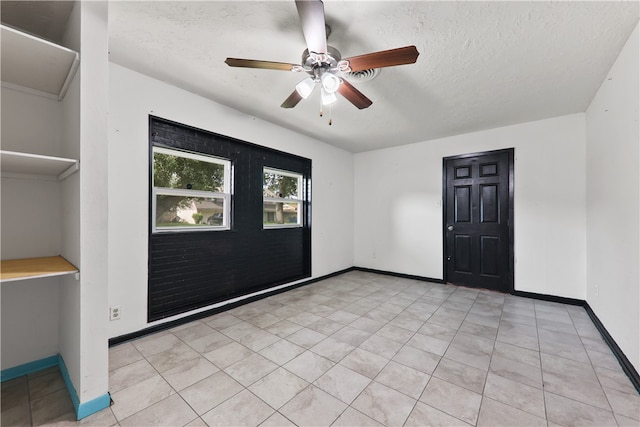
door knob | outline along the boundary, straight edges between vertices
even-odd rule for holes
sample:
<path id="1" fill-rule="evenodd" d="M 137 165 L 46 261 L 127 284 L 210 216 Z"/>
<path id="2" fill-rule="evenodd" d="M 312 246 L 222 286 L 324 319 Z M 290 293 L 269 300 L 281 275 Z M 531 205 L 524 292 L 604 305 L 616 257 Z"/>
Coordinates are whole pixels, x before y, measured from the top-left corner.
<path id="1" fill-rule="evenodd" d="M 454 230 L 454 226 L 452 225 L 448 225 L 447 228 L 448 231 L 452 231 Z"/>

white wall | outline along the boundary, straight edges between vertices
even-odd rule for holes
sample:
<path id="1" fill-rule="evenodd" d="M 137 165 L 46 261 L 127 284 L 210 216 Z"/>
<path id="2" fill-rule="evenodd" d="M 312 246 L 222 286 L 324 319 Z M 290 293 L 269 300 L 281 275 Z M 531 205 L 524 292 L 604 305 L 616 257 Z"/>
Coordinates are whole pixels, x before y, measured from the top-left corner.
<path id="1" fill-rule="evenodd" d="M 80 368 L 81 364 L 80 341 L 81 317 L 80 288 L 83 282 L 74 276 L 62 276 L 59 297 L 59 352 L 62 356 L 77 394 L 77 389 L 80 384 Z M 80 237 L 80 173 L 75 173 L 60 183 L 61 187 L 61 210 L 62 214 L 61 223 L 62 238 L 60 254 L 81 270 L 82 276 Z M 80 160 L 80 84 L 81 72 L 77 71 L 61 104 L 62 116 L 61 121 L 62 133 L 61 156 Z M 76 51 L 80 51 L 80 37 L 81 3 L 76 3 L 67 24 L 64 45 Z"/>
<path id="2" fill-rule="evenodd" d="M 7 178 L 3 174 L 2 185 L 2 209 L 1 213 L 2 259 L 59 255 L 61 234 L 59 227 L 60 217 L 59 185 L 55 180 L 49 181 Z M 2 113 L 1 137 L 3 150 L 49 155 L 60 156 L 61 128 L 60 124 L 61 112 L 57 100 L 3 87 L 1 91 Z"/>
<path id="3" fill-rule="evenodd" d="M 639 74 L 639 30 L 637 25 L 635 29 L 591 103 L 586 113 L 587 161 L 587 301 L 632 364 L 640 371 L 640 188 Z"/>
<path id="4" fill-rule="evenodd" d="M 81 12 L 80 116 L 80 223 L 81 275 L 80 296 L 80 372 L 78 395 L 81 403 L 106 395 L 108 388 L 108 235 L 108 182 L 107 178 L 109 82 L 108 75 L 108 2 L 100 1 L 80 2 Z"/>
<path id="5" fill-rule="evenodd" d="M 60 313 L 59 330 L 60 351 L 81 405 L 99 397 L 105 396 L 108 390 L 108 343 L 107 328 L 108 320 L 107 297 L 108 292 L 107 267 L 107 169 L 108 55 L 107 5 L 106 1 L 76 2 L 69 21 L 65 41 L 68 46 L 80 52 L 81 61 L 79 69 L 62 104 L 63 141 L 62 148 L 64 155 L 80 159 L 80 171 L 62 182 L 62 255 L 80 268 L 80 281 L 71 276 L 64 276 L 60 290 Z"/>
<path id="6" fill-rule="evenodd" d="M 2 117 L 2 126 L 1 130 L 3 150 L 17 151 L 55 156 L 60 156 L 60 146 L 62 138 L 61 112 L 58 101 L 54 97 L 41 96 L 2 86 L 1 91 Z"/>
<path id="7" fill-rule="evenodd" d="M 585 299 L 586 262 L 585 171 L 586 167 L 584 115 L 583 113 L 429 141 L 399 147 L 356 154 L 354 162 L 355 186 L 355 266 L 371 268 L 439 279 L 443 278 L 442 191 L 443 157 L 461 154 L 515 147 L 514 186 L 514 218 L 515 290 Z"/>
<path id="8" fill-rule="evenodd" d="M 247 115 L 114 64 L 110 64 L 110 80 L 109 157 L 109 254 L 109 305 L 119 305 L 122 309 L 122 320 L 110 322 L 109 335 L 113 337 L 143 329 L 149 326 L 146 321 L 147 305 L 148 201 L 148 118 L 150 114 L 239 139 L 312 159 L 312 276 L 317 277 L 353 266 L 353 242 L 352 238 L 353 220 L 353 173 L 352 154 Z"/>
<path id="9" fill-rule="evenodd" d="M 0 256 L 2 260 L 11 259 L 59 255 L 61 246 L 61 232 L 59 226 L 61 219 L 60 184 L 56 181 L 24 177 L 16 178 L 3 175 L 1 182 L 0 220 Z M 3 283 L 0 289 L 1 303 L 1 370 L 55 355 L 59 352 L 58 335 L 58 302 L 59 278 L 50 278 Z M 1 123 L 2 149 L 6 150 L 60 156 L 61 127 L 60 122 L 61 112 L 58 100 L 3 87 L 1 91 L 2 112 Z"/>
<path id="10" fill-rule="evenodd" d="M 25 178 L 4 177 L 2 180 L 1 226 L 2 244 L 1 254 L 3 259 L 11 259 L 58 255 L 60 252 L 61 236 L 60 227 L 61 219 L 60 184 L 54 180 L 44 180 Z"/>
<path id="11" fill-rule="evenodd" d="M 3 283 L 1 291 L 1 365 L 0 369 L 3 370 L 56 355 L 59 351 L 58 339 L 59 335 L 58 326 L 59 277 L 46 278 Z"/>

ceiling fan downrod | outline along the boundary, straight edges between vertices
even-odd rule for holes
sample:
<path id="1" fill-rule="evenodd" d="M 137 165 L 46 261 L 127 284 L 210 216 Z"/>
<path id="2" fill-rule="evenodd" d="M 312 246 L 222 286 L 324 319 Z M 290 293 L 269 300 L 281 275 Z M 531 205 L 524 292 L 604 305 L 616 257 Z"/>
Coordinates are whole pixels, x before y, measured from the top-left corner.
<path id="1" fill-rule="evenodd" d="M 340 52 L 331 46 L 327 45 L 327 37 L 331 30 L 325 23 L 324 5 L 321 0 L 295 0 L 296 5 L 307 47 L 302 56 L 302 64 L 297 64 L 269 61 L 234 58 L 227 58 L 225 62 L 230 66 L 238 67 L 279 70 L 297 72 L 305 72 L 310 76 L 297 84 L 295 89 L 280 106 L 284 108 L 293 108 L 303 99 L 309 97 L 317 83 L 321 83 L 321 98 L 327 106 L 336 100 L 336 92 L 343 96 L 358 109 L 365 109 L 372 105 L 372 101 L 344 78 L 347 74 L 393 66 L 416 63 L 419 53 L 415 46 L 407 46 L 399 48 L 375 52 L 342 59 Z"/>

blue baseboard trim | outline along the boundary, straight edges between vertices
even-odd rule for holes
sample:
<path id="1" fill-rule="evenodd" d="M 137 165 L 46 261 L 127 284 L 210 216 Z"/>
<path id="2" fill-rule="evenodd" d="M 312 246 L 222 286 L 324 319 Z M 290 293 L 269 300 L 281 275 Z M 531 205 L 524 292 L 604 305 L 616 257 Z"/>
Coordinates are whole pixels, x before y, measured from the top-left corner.
<path id="1" fill-rule="evenodd" d="M 58 365 L 65 383 L 71 399 L 75 410 L 77 415 L 78 411 L 78 408 L 80 405 L 78 396 L 74 386 L 71 380 L 70 375 L 67 368 L 62 356 L 58 353 Z"/>
<path id="2" fill-rule="evenodd" d="M 6 381 L 56 366 L 58 366 L 60 370 L 74 407 L 77 420 L 80 420 L 110 406 L 111 399 L 108 393 L 87 402 L 81 404 L 65 363 L 61 355 L 57 354 L 52 356 L 0 371 L 0 382 Z"/>
<path id="3" fill-rule="evenodd" d="M 110 406 L 111 399 L 108 393 L 84 403 L 80 403 L 78 396 L 63 359 L 61 355 L 58 355 L 59 367 L 68 390 L 76 413 L 77 420 L 80 420 Z"/>
<path id="4" fill-rule="evenodd" d="M 58 365 L 58 355 L 55 355 L 42 359 L 26 363 L 25 364 L 10 368 L 0 371 L 0 382 L 4 382 L 16 378 L 29 374 L 53 367 Z"/>
<path id="5" fill-rule="evenodd" d="M 77 419 L 80 420 L 84 418 L 100 411 L 110 406 L 111 402 L 111 398 L 108 393 L 94 399 L 79 405 L 76 409 Z"/>

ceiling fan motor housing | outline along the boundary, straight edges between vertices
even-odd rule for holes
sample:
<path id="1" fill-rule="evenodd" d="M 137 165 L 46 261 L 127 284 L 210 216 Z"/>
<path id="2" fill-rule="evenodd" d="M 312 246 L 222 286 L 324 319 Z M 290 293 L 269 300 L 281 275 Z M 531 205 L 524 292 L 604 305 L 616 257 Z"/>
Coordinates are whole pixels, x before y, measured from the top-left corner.
<path id="1" fill-rule="evenodd" d="M 311 52 L 310 54 L 309 49 L 305 49 L 302 55 L 302 64 L 304 68 L 309 74 L 313 75 L 313 70 L 316 68 L 337 69 L 338 64 L 341 60 L 341 55 L 338 50 L 331 46 L 327 46 L 327 53 L 320 54 Z"/>
<path id="2" fill-rule="evenodd" d="M 419 54 L 415 46 L 408 46 L 360 55 L 343 59 L 339 51 L 326 43 L 330 29 L 326 25 L 323 2 L 319 0 L 295 0 L 307 48 L 303 53 L 301 65 L 279 62 L 233 58 L 227 58 L 225 62 L 230 66 L 237 67 L 268 69 L 296 72 L 306 72 L 309 76 L 297 84 L 296 88 L 282 104 L 282 108 L 294 108 L 300 100 L 305 99 L 310 95 L 316 85 L 321 84 L 323 104 L 334 102 L 336 92 L 343 96 L 357 108 L 362 109 L 369 107 L 373 102 L 347 81 L 347 77 L 357 82 L 375 77 L 377 68 L 415 63 Z"/>

